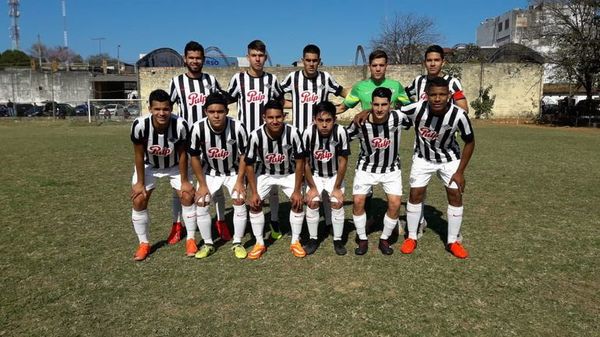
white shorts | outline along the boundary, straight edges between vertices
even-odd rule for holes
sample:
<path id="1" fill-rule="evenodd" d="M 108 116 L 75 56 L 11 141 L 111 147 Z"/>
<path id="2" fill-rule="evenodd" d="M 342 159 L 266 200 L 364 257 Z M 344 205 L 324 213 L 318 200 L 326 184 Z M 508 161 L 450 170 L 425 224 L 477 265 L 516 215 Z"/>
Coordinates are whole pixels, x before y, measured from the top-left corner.
<path id="1" fill-rule="evenodd" d="M 206 183 L 210 194 L 213 195 L 223 186 L 227 188 L 232 199 L 237 199 L 237 192 L 233 193 L 233 189 L 238 178 L 237 174 L 230 176 L 217 176 L 205 175 Z M 197 186 L 198 188 L 198 183 Z"/>
<path id="2" fill-rule="evenodd" d="M 318 197 L 313 198 L 313 201 L 321 201 L 320 196 L 325 192 L 331 199 L 331 192 L 333 191 L 337 177 L 337 174 L 332 177 L 327 177 L 313 176 L 314 183 L 316 188 L 319 193 Z M 343 194 L 345 191 L 345 184 L 343 180 L 340 188 Z M 338 202 L 333 200 L 332 200 L 332 202 Z"/>
<path id="3" fill-rule="evenodd" d="M 413 158 L 410 176 L 410 187 L 413 188 L 423 187 L 427 186 L 431 178 L 432 174 L 436 173 L 443 182 L 446 187 L 454 189 L 458 189 L 458 185 L 454 182 L 449 185 L 450 180 L 452 176 L 457 170 L 461 160 L 456 160 L 445 163 L 435 163 L 414 155 Z"/>
<path id="4" fill-rule="evenodd" d="M 272 187 L 280 186 L 285 195 L 290 198 L 294 190 L 295 186 L 295 175 L 296 174 L 292 173 L 287 175 L 274 175 L 262 174 L 257 177 L 257 190 L 261 200 L 265 200 L 265 198 L 270 194 Z"/>
<path id="5" fill-rule="evenodd" d="M 151 165 L 145 164 L 144 170 L 145 174 L 145 178 L 144 178 L 146 190 L 153 190 L 156 186 L 156 180 L 161 178 L 168 177 L 170 181 L 171 187 L 177 190 L 181 190 L 181 178 L 178 165 L 163 169 L 159 169 L 155 168 Z M 134 171 L 132 179 L 132 186 L 137 182 L 137 172 L 134 166 Z M 188 172 L 188 181 L 191 181 L 189 174 L 189 169 Z"/>
<path id="6" fill-rule="evenodd" d="M 353 189 L 353 195 L 365 195 L 369 193 L 374 185 L 381 184 L 386 194 L 402 196 L 402 181 L 401 170 L 398 170 L 386 173 L 372 173 L 359 170 L 355 170 L 355 173 Z"/>

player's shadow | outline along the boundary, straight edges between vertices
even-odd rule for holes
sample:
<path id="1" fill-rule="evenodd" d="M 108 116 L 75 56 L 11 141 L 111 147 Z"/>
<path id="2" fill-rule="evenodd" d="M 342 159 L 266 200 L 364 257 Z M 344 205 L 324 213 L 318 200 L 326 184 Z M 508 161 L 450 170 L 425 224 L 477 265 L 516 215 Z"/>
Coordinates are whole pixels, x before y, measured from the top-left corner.
<path id="1" fill-rule="evenodd" d="M 427 227 L 424 232 L 424 235 L 427 235 L 428 230 L 438 235 L 439 239 L 445 244 L 447 240 L 447 227 L 448 223 L 443 217 L 443 212 L 432 206 L 425 203 L 424 216 L 427 223 Z M 406 233 L 408 233 L 406 228 Z"/>

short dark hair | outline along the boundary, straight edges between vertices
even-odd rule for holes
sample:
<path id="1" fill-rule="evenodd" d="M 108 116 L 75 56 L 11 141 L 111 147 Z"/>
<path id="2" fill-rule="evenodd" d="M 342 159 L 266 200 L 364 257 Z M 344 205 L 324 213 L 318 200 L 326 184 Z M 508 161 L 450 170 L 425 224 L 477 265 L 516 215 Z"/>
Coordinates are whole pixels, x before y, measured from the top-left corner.
<path id="1" fill-rule="evenodd" d="M 322 112 L 329 113 L 335 120 L 336 116 L 336 108 L 335 106 L 332 102 L 328 101 L 322 101 L 315 106 L 313 110 L 313 118 L 322 113 Z"/>
<path id="2" fill-rule="evenodd" d="M 425 88 L 425 92 L 429 92 L 430 88 L 435 87 L 443 87 L 448 88 L 449 84 L 447 80 L 442 77 L 435 77 L 433 78 L 428 78 L 427 81 Z"/>
<path id="3" fill-rule="evenodd" d="M 424 56 L 426 60 L 428 53 L 433 53 L 431 52 L 438 53 L 439 53 L 443 61 L 444 57 L 444 51 L 442 47 L 438 45 L 430 45 L 426 50 Z"/>
<path id="4" fill-rule="evenodd" d="M 262 112 L 262 114 L 266 114 L 266 111 L 269 109 L 276 109 L 282 111 L 282 114 L 284 108 L 282 102 L 278 100 L 270 99 L 264 106 Z"/>
<path id="5" fill-rule="evenodd" d="M 392 92 L 389 88 L 382 87 L 378 87 L 373 91 L 372 95 L 372 99 L 373 101 L 375 97 L 386 98 L 391 102 Z"/>
<path id="6" fill-rule="evenodd" d="M 184 52 L 184 57 L 188 55 L 186 54 L 190 51 L 199 51 L 202 53 L 203 57 L 205 53 L 204 48 L 201 44 L 195 41 L 190 41 L 185 45 Z"/>
<path id="7" fill-rule="evenodd" d="M 228 102 L 226 98 L 221 92 L 217 91 L 209 94 L 206 99 L 205 103 L 203 106 L 204 110 L 205 109 L 210 105 L 215 104 L 220 104 L 226 107 L 227 109 Z"/>
<path id="8" fill-rule="evenodd" d="M 168 102 L 171 107 L 174 103 L 171 101 L 170 96 L 167 92 L 161 89 L 157 89 L 153 91 L 152 91 L 149 96 L 149 105 L 151 106 L 153 101 L 162 102 Z"/>
<path id="9" fill-rule="evenodd" d="M 320 48 L 317 46 L 313 44 L 309 44 L 305 46 L 303 50 L 303 57 L 304 57 L 306 53 L 312 53 L 317 54 L 320 58 Z"/>
<path id="10" fill-rule="evenodd" d="M 247 47 L 248 51 L 251 50 L 256 50 L 266 53 L 266 47 L 265 43 L 260 40 L 253 40 L 253 41 L 249 43 Z"/>
<path id="11" fill-rule="evenodd" d="M 369 54 L 369 64 L 371 64 L 374 59 L 380 58 L 384 58 L 386 63 L 388 62 L 388 57 L 386 52 L 382 50 L 375 50 Z"/>

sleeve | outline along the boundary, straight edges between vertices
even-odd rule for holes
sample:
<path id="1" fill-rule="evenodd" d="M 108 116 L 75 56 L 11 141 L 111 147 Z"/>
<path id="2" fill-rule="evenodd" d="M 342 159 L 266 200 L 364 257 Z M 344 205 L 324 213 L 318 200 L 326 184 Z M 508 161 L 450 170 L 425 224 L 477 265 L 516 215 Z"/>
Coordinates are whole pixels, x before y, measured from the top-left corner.
<path id="1" fill-rule="evenodd" d="M 217 79 L 213 76 L 214 86 L 212 91 L 210 92 L 221 92 L 222 90 L 221 86 Z"/>
<path id="2" fill-rule="evenodd" d="M 355 107 L 360 101 L 359 94 L 359 87 L 358 85 L 354 85 L 351 90 L 351 91 L 345 98 L 343 102 L 343 103 L 346 107 L 351 108 Z"/>
<path id="3" fill-rule="evenodd" d="M 233 98 L 233 99 L 237 99 L 238 98 L 240 94 L 239 79 L 239 73 L 233 76 L 230 81 L 227 92 L 229 96 Z"/>
<path id="4" fill-rule="evenodd" d="M 404 88 L 400 82 L 397 83 L 399 83 L 398 88 L 398 94 L 397 99 L 398 103 L 402 105 L 402 106 L 407 105 L 411 103 L 411 101 L 406 93 L 406 92 Z"/>
<path id="5" fill-rule="evenodd" d="M 179 144 L 183 144 L 187 145 L 189 140 L 188 138 L 189 134 L 189 128 L 187 123 L 184 118 L 180 117 L 177 120 L 178 127 L 177 129 L 178 133 L 177 138 L 177 143 Z"/>
<path id="6" fill-rule="evenodd" d="M 474 133 L 469 119 L 465 111 L 461 109 L 460 116 L 460 117 L 458 121 L 458 128 L 461 134 L 461 137 L 465 143 L 469 143 L 473 141 L 474 139 Z"/>
<path id="7" fill-rule="evenodd" d="M 131 141 L 135 144 L 143 144 L 145 141 L 144 136 L 143 138 L 144 132 L 144 124 L 142 119 L 140 118 L 136 118 L 133 123 L 131 128 L 130 137 Z"/>
<path id="8" fill-rule="evenodd" d="M 280 87 L 283 93 L 290 93 L 292 90 L 292 83 L 294 71 L 286 76 L 283 82 L 282 81 Z"/>
<path id="9" fill-rule="evenodd" d="M 256 132 L 254 132 L 249 135 L 248 145 L 246 149 L 245 157 L 244 159 L 247 164 L 251 165 L 255 163 L 257 158 L 258 137 Z"/>
<path id="10" fill-rule="evenodd" d="M 170 84 L 170 97 L 171 103 L 175 104 L 175 103 L 179 104 L 180 100 L 179 93 L 177 89 L 176 82 L 176 77 L 173 77 Z"/>
<path id="11" fill-rule="evenodd" d="M 449 88 L 452 95 L 452 100 L 453 98 L 455 102 L 456 101 L 466 98 L 461 84 L 459 80 L 453 77 L 449 84 Z"/>
<path id="12" fill-rule="evenodd" d="M 338 140 L 339 138 L 338 149 L 337 154 L 340 156 L 349 156 L 351 153 L 348 136 L 347 130 L 343 127 L 342 126 L 338 126 Z"/>
<path id="13" fill-rule="evenodd" d="M 302 134 L 302 143 L 307 155 L 308 155 L 311 150 L 312 150 L 310 144 L 311 140 L 310 136 L 311 136 L 310 132 L 311 128 L 310 126 L 306 128 Z"/>
<path id="14" fill-rule="evenodd" d="M 407 95 L 410 99 L 412 99 L 416 100 L 417 93 L 416 92 L 416 82 L 418 77 L 414 79 L 413 80 L 409 86 L 405 88 L 405 91 Z"/>
<path id="15" fill-rule="evenodd" d="M 339 84 L 335 80 L 329 73 L 325 72 L 327 79 L 328 92 L 329 92 L 337 96 L 340 96 L 343 89 L 343 87 Z"/>
<path id="16" fill-rule="evenodd" d="M 397 115 L 399 122 L 399 123 L 402 127 L 402 129 L 409 130 L 412 125 L 412 121 L 408 116 L 408 115 L 400 110 L 396 110 Z"/>
<path id="17" fill-rule="evenodd" d="M 306 153 L 305 153 L 303 144 L 301 140 L 301 136 L 299 131 L 296 129 L 297 130 L 293 130 L 292 137 L 294 157 L 296 159 L 301 159 L 305 157 L 306 157 Z"/>
<path id="18" fill-rule="evenodd" d="M 192 126 L 190 134 L 190 145 L 188 149 L 188 153 L 192 156 L 200 156 L 202 151 L 201 152 L 200 139 L 200 126 L 199 122 L 195 122 Z"/>
<path id="19" fill-rule="evenodd" d="M 248 146 L 248 137 L 246 132 L 242 124 L 240 123 L 236 123 L 237 132 L 238 146 L 238 150 L 239 154 L 245 154 L 246 150 Z"/>
<path id="20" fill-rule="evenodd" d="M 346 129 L 348 136 L 348 140 L 349 142 L 357 138 L 360 130 L 354 123 L 351 123 Z"/>
<path id="21" fill-rule="evenodd" d="M 272 95 L 271 99 L 276 99 L 274 100 L 281 99 L 283 95 L 283 92 L 279 82 L 278 81 L 276 76 L 275 75 L 271 75 L 273 76 L 273 82 Z"/>

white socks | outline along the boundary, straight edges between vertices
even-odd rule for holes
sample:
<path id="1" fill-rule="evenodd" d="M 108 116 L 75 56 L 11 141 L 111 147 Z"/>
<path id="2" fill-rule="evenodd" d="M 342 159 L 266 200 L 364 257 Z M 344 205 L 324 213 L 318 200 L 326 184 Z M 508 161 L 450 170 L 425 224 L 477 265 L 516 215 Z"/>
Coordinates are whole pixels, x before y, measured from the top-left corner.
<path id="1" fill-rule="evenodd" d="M 290 215 L 289 219 L 292 235 L 291 244 L 293 244 L 299 241 L 300 233 L 301 235 L 302 225 L 304 221 L 304 211 L 297 213 L 293 211 L 290 211 Z M 318 209 L 317 212 L 318 214 Z"/>
<path id="2" fill-rule="evenodd" d="M 331 209 L 332 218 L 333 236 L 333 240 L 341 240 L 343 232 L 344 220 L 345 215 L 344 208 L 342 207 L 338 209 Z"/>
<path id="3" fill-rule="evenodd" d="M 234 212 L 233 213 L 233 223 L 234 227 L 233 244 L 240 243 L 245 233 L 247 217 L 246 205 L 233 205 Z M 264 221 L 263 224 L 264 227 Z"/>
<path id="4" fill-rule="evenodd" d="M 367 240 L 368 238 L 366 234 L 366 222 L 367 218 L 366 217 L 366 213 L 361 214 L 363 215 L 353 215 L 353 219 L 356 230 L 356 234 L 357 234 L 360 240 Z"/>
<path id="5" fill-rule="evenodd" d="M 182 216 L 183 220 L 186 230 L 187 234 L 186 235 L 186 239 L 195 239 L 196 225 L 196 204 L 189 205 L 191 206 L 186 206 L 182 205 Z"/>
<path id="6" fill-rule="evenodd" d="M 213 244 L 211 228 L 211 219 L 208 210 L 208 206 L 201 207 L 197 205 L 196 209 L 197 225 L 201 236 L 205 244 Z"/>
<path id="7" fill-rule="evenodd" d="M 306 211 L 306 220 L 310 239 L 317 239 L 318 237 L 318 226 L 320 217 L 319 214 L 319 208 L 313 209 L 307 206 Z"/>
<path id="8" fill-rule="evenodd" d="M 147 209 L 141 211 L 137 211 L 132 208 L 132 223 L 136 234 L 140 243 L 149 243 L 148 236 L 148 229 L 150 222 L 149 214 Z"/>
<path id="9" fill-rule="evenodd" d="M 386 214 L 384 215 L 383 224 L 383 228 L 382 233 L 380 237 L 381 239 L 386 240 L 391 236 L 394 229 L 395 229 L 398 222 L 398 219 L 393 219 L 388 216 L 386 211 Z"/>
<path id="10" fill-rule="evenodd" d="M 417 241 L 417 233 L 420 219 L 421 219 L 423 207 L 422 208 L 422 203 L 417 204 L 413 204 L 409 202 L 407 202 L 406 210 L 407 214 L 408 239 L 409 238 Z"/>
<path id="11" fill-rule="evenodd" d="M 452 206 L 448 205 L 447 211 L 448 223 L 448 227 L 447 242 L 448 244 L 456 242 L 459 234 L 462 222 L 463 214 L 463 206 L 457 207 Z"/>
<path id="12" fill-rule="evenodd" d="M 252 229 L 252 231 L 254 235 L 256 240 L 256 244 L 263 245 L 264 245 L 264 239 L 263 237 L 264 233 L 265 219 L 264 214 L 263 212 L 255 213 L 249 212 L 250 221 Z"/>

